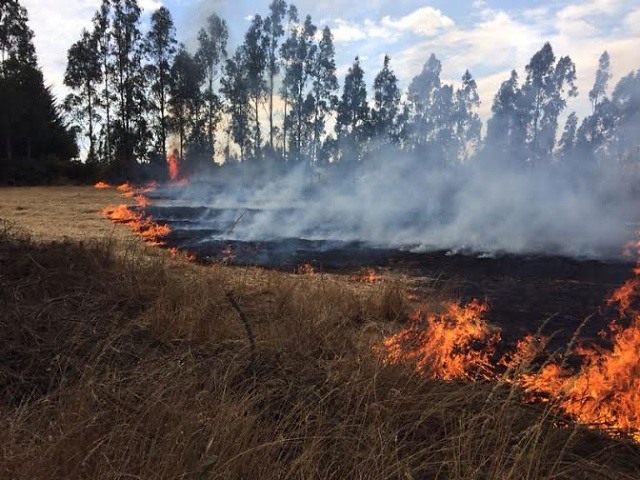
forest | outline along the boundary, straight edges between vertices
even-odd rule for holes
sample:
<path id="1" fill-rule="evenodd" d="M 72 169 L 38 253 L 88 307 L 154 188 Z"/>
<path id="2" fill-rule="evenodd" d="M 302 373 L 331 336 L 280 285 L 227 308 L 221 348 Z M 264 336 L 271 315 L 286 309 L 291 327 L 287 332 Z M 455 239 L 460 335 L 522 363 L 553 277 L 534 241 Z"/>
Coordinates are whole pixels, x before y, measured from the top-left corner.
<path id="1" fill-rule="evenodd" d="M 365 170 L 369 160 L 409 156 L 433 168 L 488 163 L 520 168 L 542 165 L 564 165 L 571 169 L 616 163 L 638 163 L 639 147 L 635 135 L 640 117 L 640 71 L 633 71 L 611 87 L 610 56 L 603 51 L 592 89 L 587 93 L 593 109 L 584 119 L 567 110 L 567 99 L 577 96 L 575 64 L 569 56 L 558 57 L 548 42 L 530 58 L 521 77 L 515 68 L 494 96 L 488 123 L 484 127 L 478 113 L 480 102 L 476 81 L 468 69 L 454 85 L 441 80 L 442 62 L 434 53 L 427 57 L 421 72 L 402 90 L 390 57 L 386 55 L 369 91 L 358 56 L 342 80 L 338 78 L 332 32 L 283 0 L 272 0 L 267 11 L 254 15 L 240 45 L 229 45 L 229 25 L 213 12 L 198 33 L 196 48 L 192 51 L 179 41 L 170 10 L 162 6 L 150 16 L 149 28 L 143 32 L 142 12 L 137 0 L 103 0 L 90 25 L 69 48 L 64 82 L 71 93 L 57 102 L 39 69 L 26 9 L 16 0 L 9 0 L 0 5 L 0 102 L 0 183 L 39 183 L 62 177 L 87 180 L 167 179 L 167 156 L 173 154 L 179 159 L 183 176 L 214 175 L 221 165 L 234 171 L 260 162 L 279 171 L 301 167 L 315 172 L 356 165 Z"/>

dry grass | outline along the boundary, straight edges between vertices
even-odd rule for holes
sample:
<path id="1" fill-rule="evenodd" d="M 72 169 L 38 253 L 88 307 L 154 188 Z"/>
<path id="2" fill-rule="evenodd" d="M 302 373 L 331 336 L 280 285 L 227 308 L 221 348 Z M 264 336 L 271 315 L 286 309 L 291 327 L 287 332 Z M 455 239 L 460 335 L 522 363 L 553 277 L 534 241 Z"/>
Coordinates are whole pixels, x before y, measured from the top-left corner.
<path id="1" fill-rule="evenodd" d="M 0 408 L 0 479 L 112 478 L 277 479 L 318 478 L 491 480 L 530 479 L 640 479 L 640 449 L 633 443 L 613 440 L 567 423 L 544 408 L 521 405 L 517 392 L 503 385 L 428 381 L 403 368 L 383 366 L 371 348 L 387 332 L 398 329 L 408 310 L 401 288 L 389 282 L 365 286 L 329 275 L 299 276 L 248 268 L 202 267 L 152 253 L 138 242 L 114 239 L 43 241 L 6 228 L 0 234 Z M 255 344 L 251 347 L 243 319 L 249 326 Z"/>

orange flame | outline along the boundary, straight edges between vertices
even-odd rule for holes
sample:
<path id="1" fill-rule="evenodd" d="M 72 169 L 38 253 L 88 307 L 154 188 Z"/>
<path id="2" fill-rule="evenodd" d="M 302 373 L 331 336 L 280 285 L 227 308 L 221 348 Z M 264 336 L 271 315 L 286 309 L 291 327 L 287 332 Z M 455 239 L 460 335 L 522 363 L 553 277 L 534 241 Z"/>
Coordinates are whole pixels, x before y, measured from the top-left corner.
<path id="1" fill-rule="evenodd" d="M 170 180 L 174 181 L 178 181 L 179 171 L 179 154 L 177 149 L 174 149 L 171 153 L 168 158 L 168 171 Z"/>
<path id="2" fill-rule="evenodd" d="M 94 188 L 99 189 L 105 189 L 112 188 L 112 186 L 106 182 L 100 181 L 94 185 Z"/>
<path id="3" fill-rule="evenodd" d="M 306 263 L 299 265 L 295 268 L 294 273 L 300 275 L 313 275 L 316 273 L 314 268 L 311 264 L 307 263 Z"/>
<path id="4" fill-rule="evenodd" d="M 619 317 L 610 323 L 604 336 L 611 346 L 608 350 L 596 345 L 579 345 L 574 352 L 582 359 L 579 370 L 571 369 L 560 359 L 550 361 L 537 371 L 532 371 L 530 367 L 536 356 L 544 350 L 545 338 L 529 335 L 518 342 L 513 352 L 505 355 L 496 364 L 492 363 L 500 337 L 500 332 L 490 328 L 483 318 L 487 306 L 474 301 L 465 306 L 450 304 L 442 314 L 426 314 L 422 308 L 412 315 L 412 323 L 400 332 L 384 340 L 381 347 L 377 347 L 386 362 L 394 364 L 407 363 L 414 365 L 417 371 L 444 380 L 481 378 L 489 380 L 504 379 L 524 389 L 528 400 L 550 402 L 559 410 L 585 425 L 615 433 L 627 433 L 640 443 L 640 311 L 638 307 L 640 300 L 640 262 L 634 270 L 634 277 L 613 292 L 606 303 L 617 306 Z M 507 368 L 511 376 L 501 376 L 501 368 Z M 626 328 L 621 327 L 622 322 L 629 324 Z"/>
<path id="5" fill-rule="evenodd" d="M 425 305 L 411 315 L 411 325 L 398 333 L 384 340 L 382 348 L 386 361 L 392 364 L 409 363 L 414 365 L 416 371 L 427 374 L 431 377 L 445 380 L 481 378 L 491 378 L 493 370 L 491 360 L 495 352 L 495 348 L 500 338 L 500 331 L 490 327 L 483 317 L 487 310 L 487 305 L 476 301 L 464 306 L 454 303 L 447 305 L 445 311 L 439 314 L 429 314 Z"/>
<path id="6" fill-rule="evenodd" d="M 378 273 L 373 269 L 369 269 L 364 273 L 354 276 L 353 279 L 354 281 L 359 283 L 374 284 L 382 281 L 382 279 Z"/>
<path id="7" fill-rule="evenodd" d="M 130 228 L 132 232 L 141 237 L 144 241 L 154 245 L 164 245 L 162 239 L 168 235 L 171 231 L 168 226 L 155 223 L 150 216 L 145 216 L 132 210 L 127 206 L 122 204 L 117 206 L 108 206 L 101 211 L 101 214 L 114 223 L 125 224 Z"/>

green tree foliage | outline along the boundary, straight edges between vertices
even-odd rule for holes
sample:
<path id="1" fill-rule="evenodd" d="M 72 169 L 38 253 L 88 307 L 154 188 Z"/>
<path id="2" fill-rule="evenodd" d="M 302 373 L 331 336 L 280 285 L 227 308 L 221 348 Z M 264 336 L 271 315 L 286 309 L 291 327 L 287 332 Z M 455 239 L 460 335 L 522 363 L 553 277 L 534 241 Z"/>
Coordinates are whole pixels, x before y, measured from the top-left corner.
<path id="1" fill-rule="evenodd" d="M 488 122 L 486 144 L 490 152 L 490 157 L 511 158 L 519 155 L 525 142 L 525 130 L 523 114 L 521 108 L 522 99 L 520 93 L 519 81 L 517 72 L 513 69 L 509 79 L 503 82 L 494 98 L 492 109 L 492 116 Z"/>
<path id="2" fill-rule="evenodd" d="M 170 70 L 176 50 L 175 28 L 169 10 L 161 6 L 151 17 L 151 27 L 145 38 L 145 47 L 149 62 L 146 67 L 147 77 L 150 81 L 151 101 L 149 106 L 155 112 L 153 124 L 155 139 L 153 151 L 151 158 L 156 167 L 164 165 L 166 154 L 168 130 L 167 105 L 170 94 L 172 78 Z"/>
<path id="3" fill-rule="evenodd" d="M 609 80 L 611 79 L 610 66 L 610 58 L 608 52 L 606 51 L 599 57 L 599 63 L 594 84 L 592 89 L 589 93 L 589 98 L 592 103 L 593 108 L 595 109 L 599 101 L 606 96 L 607 89 Z"/>
<path id="4" fill-rule="evenodd" d="M 356 57 L 346 76 L 343 91 L 337 110 L 336 131 L 338 139 L 339 157 L 344 158 L 351 158 L 358 161 L 362 159 L 364 153 L 363 148 L 370 135 L 370 111 L 367 101 L 366 85 L 364 81 L 364 72 L 360 65 L 359 57 Z"/>
<path id="5" fill-rule="evenodd" d="M 205 74 L 205 91 L 204 98 L 207 108 L 206 116 L 207 120 L 207 140 L 210 151 L 208 156 L 213 157 L 215 153 L 216 131 L 221 121 L 222 107 L 221 100 L 215 89 L 215 83 L 221 74 L 223 63 L 227 56 L 227 44 L 229 35 L 226 21 L 216 14 L 212 14 L 207 19 L 206 26 L 198 32 L 198 49 L 196 58 L 203 66 Z"/>
<path id="6" fill-rule="evenodd" d="M 251 113 L 249 101 L 249 82 L 244 65 L 244 54 L 240 46 L 232 58 L 227 60 L 225 70 L 225 75 L 222 79 L 221 84 L 221 88 L 226 100 L 226 110 L 230 117 L 230 124 L 229 128 L 234 141 L 238 146 L 240 150 L 240 158 L 244 159 L 251 154 L 252 145 L 250 135 L 250 127 Z"/>
<path id="7" fill-rule="evenodd" d="M 65 100 L 65 109 L 72 113 L 74 120 L 80 125 L 87 124 L 86 134 L 89 142 L 87 162 L 92 163 L 97 163 L 95 127 L 97 120 L 97 111 L 96 104 L 98 100 L 98 89 L 102 80 L 102 72 L 97 51 L 97 38 L 84 29 L 80 40 L 73 44 L 69 50 L 67 66 L 64 79 L 65 85 L 72 89 L 73 93 L 69 94 Z"/>
<path id="8" fill-rule="evenodd" d="M 71 170 L 71 159 L 78 154 L 74 136 L 68 129 L 61 118 L 50 90 L 45 87 L 41 70 L 38 66 L 33 41 L 33 34 L 28 25 L 28 17 L 26 9 L 16 0 L 6 0 L 0 4 L 0 103 L 2 107 L 0 111 L 0 181 L 26 183 L 50 181 L 54 176 L 63 176 Z"/>
<path id="9" fill-rule="evenodd" d="M 410 143 L 412 148 L 417 151 L 424 151 L 430 143 L 434 141 L 435 123 L 434 124 L 435 117 L 434 112 L 436 100 L 438 93 L 442 86 L 440 77 L 442 65 L 435 55 L 431 54 L 424 66 L 420 74 L 415 77 L 411 82 L 408 89 L 408 105 L 410 112 L 411 119 L 410 134 Z"/>
<path id="10" fill-rule="evenodd" d="M 333 37 L 329 27 L 325 27 L 322 32 L 322 36 L 318 46 L 316 62 L 314 63 L 312 76 L 313 80 L 312 92 L 313 96 L 313 133 L 311 157 L 314 162 L 319 160 L 322 137 L 325 131 L 326 123 L 326 119 L 336 107 L 338 100 L 336 93 L 339 87 L 336 74 L 335 53 L 335 49 L 333 43 Z"/>
<path id="11" fill-rule="evenodd" d="M 114 93 L 117 99 L 117 111 L 118 115 L 113 127 L 113 139 L 116 154 L 113 173 L 118 176 L 128 177 L 132 175 L 137 161 L 146 157 L 148 145 L 148 125 L 144 115 L 148 106 L 146 102 L 145 87 L 145 81 L 142 66 L 144 52 L 143 47 L 143 38 L 140 29 L 140 18 L 141 10 L 136 0 L 113 0 L 112 34 L 114 61 L 112 65 L 114 78 Z"/>
<path id="12" fill-rule="evenodd" d="M 284 99 L 289 108 L 285 116 L 285 142 L 287 141 L 286 132 L 291 131 L 288 141 L 288 157 L 295 160 L 300 160 L 305 149 L 308 149 L 312 139 L 312 128 L 309 124 L 312 118 L 315 107 L 313 97 L 309 95 L 308 88 L 314 69 L 318 47 L 315 43 L 317 28 L 313 23 L 309 15 L 302 24 L 296 24 L 291 27 L 290 35 L 282 46 L 281 51 L 285 66 L 285 72 L 283 80 L 283 87 Z M 295 11 L 290 11 L 291 21 L 295 21 Z"/>
<path id="13" fill-rule="evenodd" d="M 372 129 L 372 133 L 380 144 L 384 145 L 391 142 L 398 143 L 399 139 L 397 120 L 400 112 L 400 100 L 401 94 L 398 85 L 398 79 L 390 67 L 390 58 L 386 54 L 383 61 L 383 68 L 377 75 L 374 81 L 374 105 L 371 111 Z"/>
<path id="14" fill-rule="evenodd" d="M 263 21 L 261 15 L 255 15 L 246 34 L 242 50 L 243 58 L 243 63 L 246 74 L 249 98 L 252 103 L 253 117 L 253 143 L 254 151 L 253 153 L 256 158 L 260 157 L 262 140 L 259 110 L 267 90 L 267 86 L 264 76 L 267 63 L 267 53 L 268 39 L 263 33 Z"/>
<path id="15" fill-rule="evenodd" d="M 168 104 L 171 120 L 169 124 L 171 131 L 178 136 L 178 147 L 180 159 L 184 161 L 186 156 L 187 145 L 195 140 L 200 140 L 203 123 L 201 112 L 202 108 L 202 102 L 201 87 L 204 76 L 201 66 L 182 44 L 174 58 L 170 71 L 171 79 L 170 98 Z"/>
<path id="16" fill-rule="evenodd" d="M 276 131 L 274 124 L 274 104 L 275 84 L 276 76 L 280 73 L 280 68 L 278 56 L 278 51 L 280 44 L 280 40 L 285 33 L 283 24 L 287 9 L 287 3 L 283 0 L 272 0 L 269 6 L 269 15 L 265 18 L 264 25 L 264 34 L 267 44 L 267 67 L 269 107 L 269 146 L 271 151 L 274 152 L 274 138 Z"/>
<path id="17" fill-rule="evenodd" d="M 527 77 L 521 93 L 523 100 L 522 105 L 526 121 L 526 144 L 528 148 L 523 151 L 528 152 L 525 160 L 533 162 L 552 158 L 551 154 L 554 148 L 559 117 L 566 105 L 566 98 L 577 95 L 575 66 L 569 57 L 562 57 L 557 62 L 550 43 L 546 43 L 532 58 L 530 62 L 526 67 Z"/>
<path id="18" fill-rule="evenodd" d="M 476 81 L 467 69 L 462 78 L 462 86 L 456 91 L 455 98 L 454 114 L 455 134 L 455 150 L 454 154 L 456 158 L 463 161 L 468 160 L 479 145 L 481 136 L 482 122 L 477 112 L 480 105 L 480 99 L 478 94 Z"/>

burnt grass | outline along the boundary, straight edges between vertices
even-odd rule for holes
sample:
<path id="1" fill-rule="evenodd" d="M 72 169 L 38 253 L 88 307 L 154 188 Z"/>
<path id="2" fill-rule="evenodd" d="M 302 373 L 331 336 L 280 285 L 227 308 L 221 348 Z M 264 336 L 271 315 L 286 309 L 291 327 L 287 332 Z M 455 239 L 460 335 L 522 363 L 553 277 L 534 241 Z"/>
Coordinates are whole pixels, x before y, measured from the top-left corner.
<path id="1" fill-rule="evenodd" d="M 537 332 L 550 338 L 548 347 L 552 350 L 560 349 L 568 343 L 579 327 L 583 340 L 603 342 L 600 334 L 612 319 L 612 310 L 606 307 L 606 297 L 633 275 L 634 261 L 617 259 L 608 261 L 573 258 L 556 255 L 524 255 L 502 254 L 482 256 L 469 252 L 452 254 L 446 251 L 419 252 L 375 247 L 362 242 L 311 240 L 296 238 L 283 238 L 264 241 L 245 241 L 224 239 L 235 219 L 246 219 L 259 210 L 149 206 L 147 212 L 173 230 L 165 240 L 168 247 L 176 247 L 189 251 L 203 265 L 219 262 L 242 266 L 257 266 L 292 273 L 301 265 L 310 264 L 315 271 L 351 275 L 372 268 L 380 272 L 406 278 L 415 298 L 428 302 L 434 293 L 434 285 L 440 290 L 444 288 L 452 299 L 463 302 L 475 299 L 489 303 L 489 321 L 501 328 L 504 341 L 510 345 L 527 334 Z M 203 228 L 198 219 L 203 217 L 217 220 L 207 222 L 209 228 Z"/>
<path id="2" fill-rule="evenodd" d="M 640 477 L 640 448 L 630 440 L 609 438 L 556 415 L 549 406 L 523 405 L 518 391 L 501 384 L 431 381 L 412 372 L 410 368 L 385 366 L 372 348 L 388 333 L 399 330 L 410 308 L 400 287 L 391 282 L 360 286 L 330 275 L 300 276 L 261 269 L 194 265 L 133 242 L 97 241 L 36 242 L 3 224 L 0 237 L 0 479 L 88 478 L 248 478 L 495 479 L 636 479 Z"/>

